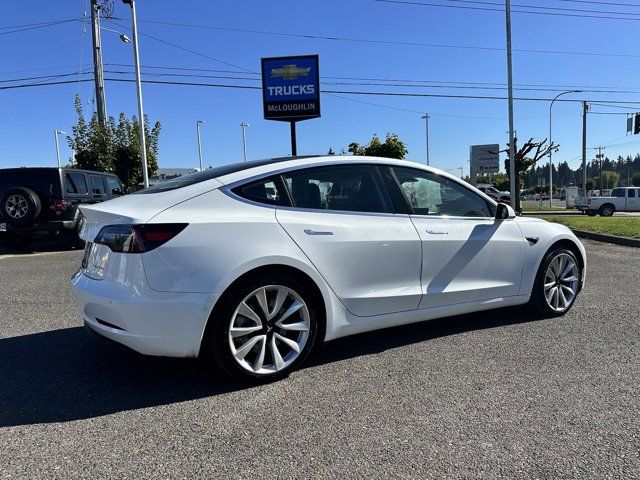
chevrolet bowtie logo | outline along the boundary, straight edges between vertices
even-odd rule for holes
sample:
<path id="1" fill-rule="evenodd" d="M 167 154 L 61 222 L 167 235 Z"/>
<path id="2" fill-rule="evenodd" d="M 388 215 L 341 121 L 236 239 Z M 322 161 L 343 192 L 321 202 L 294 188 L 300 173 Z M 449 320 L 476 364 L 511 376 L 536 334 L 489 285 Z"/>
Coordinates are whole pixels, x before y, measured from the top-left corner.
<path id="1" fill-rule="evenodd" d="M 288 80 L 295 80 L 299 76 L 308 76 L 312 67 L 300 68 L 295 65 L 285 65 L 281 68 L 271 69 L 271 78 L 277 77 L 281 77 Z"/>

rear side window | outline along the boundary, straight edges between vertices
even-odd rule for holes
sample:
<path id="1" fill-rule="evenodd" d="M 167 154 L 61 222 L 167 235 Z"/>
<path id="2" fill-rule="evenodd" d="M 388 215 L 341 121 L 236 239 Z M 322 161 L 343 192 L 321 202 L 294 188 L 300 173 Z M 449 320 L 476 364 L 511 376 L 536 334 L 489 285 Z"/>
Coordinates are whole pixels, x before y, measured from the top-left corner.
<path id="1" fill-rule="evenodd" d="M 288 199 L 285 192 L 284 192 L 279 179 L 275 178 L 258 180 L 259 181 L 237 187 L 232 190 L 237 195 L 248 200 L 271 205 L 289 205 Z"/>
<path id="2" fill-rule="evenodd" d="M 295 206 L 301 208 L 367 212 L 390 213 L 391 209 L 380 182 L 375 168 L 367 165 L 341 165 L 315 168 L 286 173 L 284 177 Z"/>
<path id="3" fill-rule="evenodd" d="M 90 181 L 92 194 L 97 195 L 103 195 L 105 192 L 105 187 L 103 178 L 99 176 L 92 176 L 94 175 L 90 176 Z"/>
<path id="4" fill-rule="evenodd" d="M 614 197 L 619 197 L 623 198 L 625 197 L 625 193 L 624 189 L 614 189 L 612 192 L 611 196 Z"/>
<path id="5" fill-rule="evenodd" d="M 67 194 L 85 194 L 88 192 L 86 179 L 85 175 L 78 173 L 65 173 L 65 189 Z"/>

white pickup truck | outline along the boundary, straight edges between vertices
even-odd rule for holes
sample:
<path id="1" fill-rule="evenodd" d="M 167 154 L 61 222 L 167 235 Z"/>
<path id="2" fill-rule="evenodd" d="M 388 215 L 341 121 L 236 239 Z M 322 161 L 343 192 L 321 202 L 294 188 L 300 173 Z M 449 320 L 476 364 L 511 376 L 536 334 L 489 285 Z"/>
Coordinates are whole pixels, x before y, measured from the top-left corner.
<path id="1" fill-rule="evenodd" d="M 614 188 L 611 192 L 611 196 L 605 197 L 580 197 L 576 198 L 575 203 L 576 207 L 588 215 L 593 216 L 599 214 L 602 216 L 611 216 L 614 212 L 619 211 L 627 212 L 640 211 L 640 188 L 636 187 L 628 187 L 624 188 Z"/>

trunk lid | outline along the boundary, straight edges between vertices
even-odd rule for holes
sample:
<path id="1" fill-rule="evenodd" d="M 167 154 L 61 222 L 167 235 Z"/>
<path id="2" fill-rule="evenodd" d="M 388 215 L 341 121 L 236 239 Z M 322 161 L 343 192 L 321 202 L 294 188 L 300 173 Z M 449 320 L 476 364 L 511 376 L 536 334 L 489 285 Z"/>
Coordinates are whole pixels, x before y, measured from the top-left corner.
<path id="1" fill-rule="evenodd" d="M 80 210 L 84 218 L 80 236 L 84 240 L 93 241 L 100 229 L 106 225 L 131 224 L 143 224 L 150 221 L 161 212 L 173 206 L 209 191 L 217 189 L 223 184 L 213 178 L 207 181 L 168 191 L 153 193 L 139 193 L 127 195 L 96 204 L 79 206 Z"/>

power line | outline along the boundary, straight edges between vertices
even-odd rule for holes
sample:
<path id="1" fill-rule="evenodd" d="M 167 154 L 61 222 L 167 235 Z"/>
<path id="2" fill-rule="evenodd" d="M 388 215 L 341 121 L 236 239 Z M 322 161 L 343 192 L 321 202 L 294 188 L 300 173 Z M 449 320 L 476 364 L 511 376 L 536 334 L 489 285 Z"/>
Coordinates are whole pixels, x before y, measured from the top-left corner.
<path id="1" fill-rule="evenodd" d="M 568 12 L 590 13 L 594 13 L 610 15 L 619 15 L 640 16 L 638 13 L 633 13 L 617 11 L 596 10 L 560 7 L 546 6 L 522 4 L 513 3 L 511 6 L 516 7 L 541 10 L 546 10 Z M 473 0 L 442 0 L 447 2 L 456 3 L 475 4 L 496 6 L 497 7 L 502 7 L 505 3 L 501 3 Z M 534 12 L 526 12 L 529 13 L 536 13 Z"/>
<path id="2" fill-rule="evenodd" d="M 383 3 L 401 4 L 427 7 L 446 8 L 470 10 L 497 12 L 504 12 L 504 8 L 494 8 L 477 6 L 463 5 L 456 5 L 429 3 L 407 0 L 374 0 L 372 1 Z M 580 14 L 534 11 L 511 9 L 511 13 L 518 13 L 538 15 L 565 17 L 587 18 L 592 19 L 615 20 L 621 20 L 640 21 L 640 18 L 621 17 L 598 15 L 592 15 Z M 503 5 L 493 4 L 489 4 L 498 7 Z M 628 15 L 620 11 L 619 15 Z M 444 1 L 461 1 L 459 0 L 441 0 Z"/>
<path id="3" fill-rule="evenodd" d="M 184 51 L 206 58 L 225 65 L 230 66 L 249 72 L 254 73 L 253 71 L 226 61 L 224 61 L 206 54 L 182 46 L 159 38 L 152 35 L 141 32 L 138 31 L 138 34 L 162 43 Z M 130 28 L 124 25 L 118 23 L 112 20 L 108 20 L 109 22 L 114 24 L 122 28 L 130 30 Z"/>
<path id="4" fill-rule="evenodd" d="M 0 35 L 6 35 L 26 31 L 43 28 L 57 25 L 64 24 L 77 21 L 79 19 L 67 19 L 69 20 L 64 20 L 45 23 L 27 27 L 6 31 L 0 32 Z"/>
<path id="5" fill-rule="evenodd" d="M 79 20 L 78 18 L 70 18 L 72 19 L 51 20 L 35 23 L 7 26 L 0 26 L 0 30 L 9 30 L 23 28 L 28 27 L 47 26 L 53 23 L 67 22 Z"/>
<path id="6" fill-rule="evenodd" d="M 640 3 L 634 3 L 630 4 L 628 3 L 610 2 L 606 1 L 584 0 L 558 0 L 558 1 L 570 3 L 591 4 L 603 5 L 608 6 L 612 6 L 635 7 L 640 7 Z"/>
<path id="7" fill-rule="evenodd" d="M 432 94 L 428 93 L 397 92 L 369 91 L 333 90 L 325 89 L 321 93 L 349 95 L 376 96 L 427 98 L 443 98 L 462 99 L 485 100 L 505 100 L 508 98 L 503 96 L 485 95 L 486 96 L 477 95 Z M 166 85 L 191 86 L 212 87 L 254 90 L 261 90 L 261 86 L 191 82 L 163 81 L 157 80 L 143 80 L 142 83 Z M 56 82 L 37 83 L 6 86 L 0 87 L 0 90 L 50 85 L 57 85 L 73 83 L 76 81 L 58 81 Z M 532 97 L 514 97 L 514 100 L 521 101 L 550 102 L 552 98 Z M 619 104 L 636 105 L 640 105 L 640 100 L 634 101 L 629 101 L 621 100 L 614 102 Z M 105 81 L 124 82 L 135 82 L 131 79 L 113 78 L 106 78 Z M 574 103 L 580 103 L 584 100 L 562 99 L 558 99 L 557 102 Z M 586 99 L 585 101 L 592 103 L 606 102 L 606 100 L 592 100 Z M 89 79 L 81 81 L 89 81 Z"/>
<path id="8" fill-rule="evenodd" d="M 172 26 L 188 28 L 205 29 L 262 35 L 298 38 L 313 40 L 321 40 L 353 43 L 376 44 L 395 46 L 407 46 L 432 48 L 455 49 L 486 51 L 496 51 L 501 52 L 505 50 L 503 47 L 432 43 L 400 41 L 392 40 L 358 38 L 333 35 L 305 34 L 298 34 L 286 32 L 278 32 L 240 28 L 224 27 L 212 25 L 192 24 L 150 20 L 141 20 L 138 22 L 168 26 Z M 522 53 L 543 54 L 570 55 L 604 57 L 640 58 L 640 54 L 607 52 L 597 52 L 527 49 L 513 49 L 514 52 Z"/>

